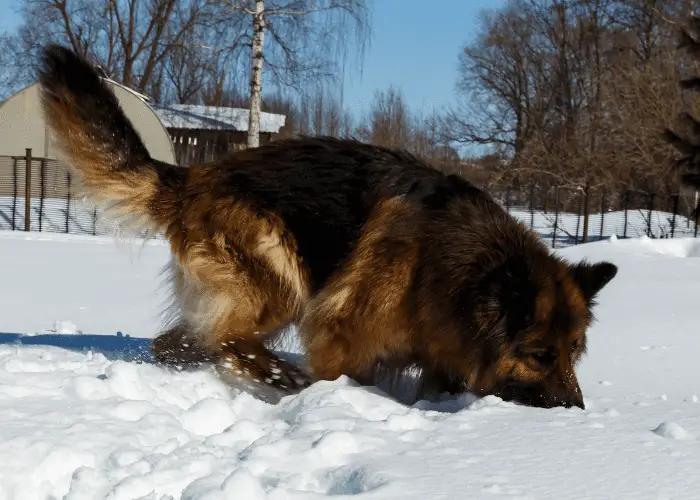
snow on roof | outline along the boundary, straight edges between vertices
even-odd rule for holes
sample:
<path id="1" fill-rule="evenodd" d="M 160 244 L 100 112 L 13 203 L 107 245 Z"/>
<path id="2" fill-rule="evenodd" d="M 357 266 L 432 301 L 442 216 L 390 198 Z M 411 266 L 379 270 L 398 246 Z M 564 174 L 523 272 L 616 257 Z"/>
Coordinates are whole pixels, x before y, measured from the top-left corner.
<path id="1" fill-rule="evenodd" d="M 248 124 L 249 110 L 238 108 L 179 104 L 163 105 L 155 104 L 149 96 L 138 92 L 131 88 L 106 77 L 101 77 L 106 81 L 116 86 L 120 87 L 133 94 L 151 107 L 166 128 L 187 129 L 232 130 L 247 132 Z M 261 112 L 260 132 L 265 133 L 278 133 L 285 123 L 286 117 L 283 115 Z"/>
<path id="2" fill-rule="evenodd" d="M 103 80 L 115 86 L 117 86 L 133 94 L 144 102 L 148 103 L 152 100 L 150 97 L 144 94 L 138 92 L 131 88 L 111 79 L 107 77 L 102 77 Z"/>
<path id="3" fill-rule="evenodd" d="M 185 129 L 232 130 L 244 132 L 248 131 L 249 110 L 238 108 L 180 104 L 162 105 L 150 104 L 166 128 Z M 260 120 L 260 131 L 264 133 L 278 133 L 285 123 L 285 115 L 275 114 L 262 112 Z"/>

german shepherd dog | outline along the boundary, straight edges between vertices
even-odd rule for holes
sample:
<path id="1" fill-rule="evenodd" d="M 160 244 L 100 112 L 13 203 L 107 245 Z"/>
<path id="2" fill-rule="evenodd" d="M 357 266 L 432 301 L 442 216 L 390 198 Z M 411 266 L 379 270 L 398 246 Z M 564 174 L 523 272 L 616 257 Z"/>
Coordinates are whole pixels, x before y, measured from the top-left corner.
<path id="1" fill-rule="evenodd" d="M 237 152 L 216 162 L 183 168 L 153 160 L 113 95 L 88 62 L 66 49 L 52 44 L 45 49 L 39 75 L 45 116 L 70 164 L 94 199 L 133 226 L 164 233 L 173 254 L 172 275 L 177 320 L 152 343 L 156 359 L 165 364 L 186 364 L 211 360 L 220 374 L 271 385 L 283 394 L 296 392 L 318 379 L 333 380 L 342 375 L 371 386 L 378 369 L 398 372 L 412 366 L 421 369 L 421 397 L 446 392 L 470 392 L 539 407 L 585 407 L 574 367 L 584 353 L 596 295 L 618 272 L 613 263 L 568 263 L 552 254 L 536 234 L 527 230 L 486 194 L 458 176 L 444 174 L 405 152 L 334 138 L 295 138 Z M 309 366 L 301 369 L 273 354 L 265 343 L 291 324 L 297 325 Z"/>

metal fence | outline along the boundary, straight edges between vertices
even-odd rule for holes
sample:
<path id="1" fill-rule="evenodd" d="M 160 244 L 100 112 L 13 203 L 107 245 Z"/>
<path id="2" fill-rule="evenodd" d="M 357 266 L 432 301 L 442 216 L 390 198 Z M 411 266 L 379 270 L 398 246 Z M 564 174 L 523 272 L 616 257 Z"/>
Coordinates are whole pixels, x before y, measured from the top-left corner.
<path id="1" fill-rule="evenodd" d="M 520 186 L 504 188 L 493 188 L 489 191 L 510 213 L 549 241 L 553 247 L 562 247 L 616 237 L 621 239 L 647 236 L 652 239 L 697 237 L 699 228 L 695 210 L 698 205 L 697 195 L 666 194 L 648 193 L 630 190 L 610 191 L 603 190 L 569 189 L 554 187 L 543 189 L 536 186 Z"/>
<path id="2" fill-rule="evenodd" d="M 698 237 L 698 226 L 694 211 L 698 203 L 697 196 L 665 195 L 624 190 L 616 192 L 603 190 L 569 189 L 532 185 L 492 186 L 486 189 L 508 212 L 536 231 L 556 248 L 609 238 L 614 235 L 618 238 L 633 238 L 643 236 L 657 238 Z M 33 157 L 29 149 L 24 157 L 0 157 L 0 230 L 18 230 L 78 234 L 107 235 L 114 233 L 115 225 L 80 197 L 81 186 L 65 165 L 55 160 Z"/>
<path id="3" fill-rule="evenodd" d="M 0 230 L 15 230 L 92 235 L 113 235 L 116 225 L 110 220 L 101 216 L 100 211 L 84 201 L 80 194 L 83 190 L 79 181 L 71 173 L 67 166 L 57 160 L 33 157 L 29 149 L 27 155 L 20 157 L 0 156 Z"/>

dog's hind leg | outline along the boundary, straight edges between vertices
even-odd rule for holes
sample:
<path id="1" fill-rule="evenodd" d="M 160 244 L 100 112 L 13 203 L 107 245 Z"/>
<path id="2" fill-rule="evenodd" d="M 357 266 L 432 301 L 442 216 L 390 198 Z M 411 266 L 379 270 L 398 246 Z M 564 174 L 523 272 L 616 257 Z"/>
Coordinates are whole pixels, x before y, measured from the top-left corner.
<path id="1" fill-rule="evenodd" d="M 265 344 L 272 337 L 279 334 L 281 330 L 290 321 L 286 310 L 274 308 L 274 299 L 270 299 L 267 303 L 250 300 L 251 304 L 257 303 L 259 307 L 251 308 L 233 307 L 225 311 L 213 325 L 207 341 L 207 350 L 215 356 L 217 370 L 222 374 L 265 384 L 279 390 L 289 392 L 301 389 L 310 384 L 310 378 L 301 370 L 291 363 L 282 359 L 270 351 Z M 232 291 L 230 299 L 236 298 L 240 300 L 243 290 L 239 288 L 238 293 Z"/>
<path id="2" fill-rule="evenodd" d="M 208 361 L 213 361 L 212 357 L 205 350 L 198 346 L 196 337 L 190 328 L 185 323 L 179 323 L 157 336 L 152 342 L 152 349 L 154 357 L 158 363 L 166 365 L 174 365 L 184 369 L 189 368 L 195 368 Z"/>
<path id="3" fill-rule="evenodd" d="M 221 375 L 261 382 L 284 391 L 296 390 L 309 384 L 309 378 L 295 366 L 279 358 L 267 348 L 266 343 L 297 317 L 302 307 L 303 297 L 299 297 L 298 287 L 290 286 L 263 258 L 245 252 L 241 247 L 235 248 L 222 239 L 193 244 L 180 264 L 179 301 L 185 323 L 192 326 L 197 350 L 201 349 L 213 362 Z M 171 337 L 177 338 L 177 331 Z"/>
<path id="4" fill-rule="evenodd" d="M 311 378 L 303 371 L 291 363 L 282 359 L 268 350 L 263 343 L 248 336 L 239 333 L 223 343 L 218 363 L 219 370 L 227 374 L 251 380 L 260 383 L 264 383 L 276 389 L 289 392 L 305 388 L 311 383 Z"/>

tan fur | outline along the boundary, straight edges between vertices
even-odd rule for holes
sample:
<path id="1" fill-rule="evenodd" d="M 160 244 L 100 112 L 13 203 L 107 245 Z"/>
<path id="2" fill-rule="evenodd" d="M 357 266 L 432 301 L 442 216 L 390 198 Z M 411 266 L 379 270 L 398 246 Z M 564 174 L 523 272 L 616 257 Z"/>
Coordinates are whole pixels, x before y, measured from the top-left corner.
<path id="1" fill-rule="evenodd" d="M 309 292 L 304 273 L 301 268 L 298 255 L 294 249 L 285 244 L 276 229 L 271 228 L 268 232 L 261 234 L 258 239 L 258 243 L 254 252 L 268 262 L 272 269 L 276 272 L 280 279 L 290 287 L 290 294 L 292 298 L 291 308 L 297 309 L 308 300 L 308 296 Z"/>
<path id="2" fill-rule="evenodd" d="M 69 158 L 80 180 L 95 203 L 102 205 L 110 212 L 110 216 L 120 219 L 127 218 L 141 212 L 140 208 L 146 204 L 154 202 L 159 191 L 159 181 L 154 171 L 150 169 L 138 169 L 130 171 L 108 171 L 103 168 L 105 152 L 94 148 L 94 144 L 84 132 L 86 126 L 72 111 L 71 96 L 66 96 L 62 104 L 51 102 L 44 107 L 48 122 L 54 127 L 60 127 L 63 132 L 56 137 L 65 157 Z M 158 230 L 153 223 L 157 221 L 152 218 L 140 218 L 138 222 L 131 223 L 134 227 Z"/>

